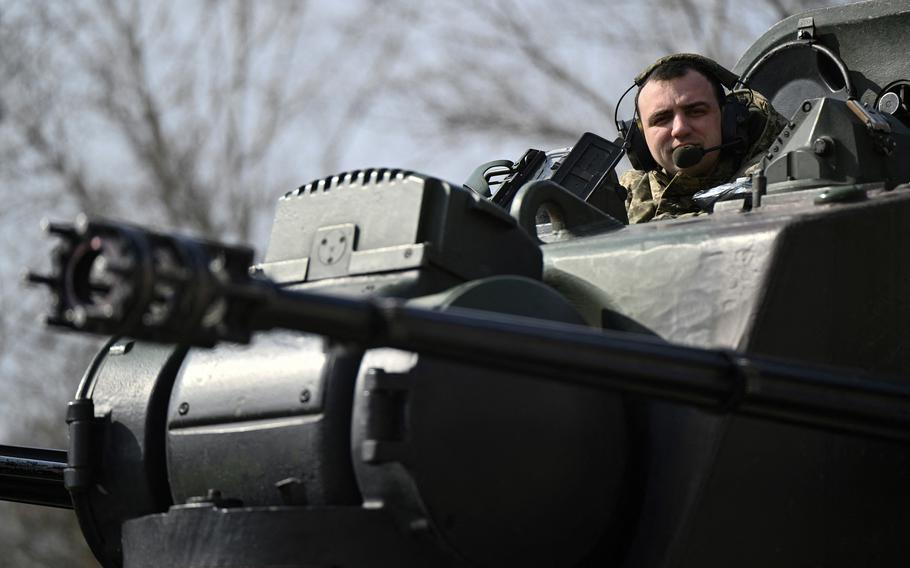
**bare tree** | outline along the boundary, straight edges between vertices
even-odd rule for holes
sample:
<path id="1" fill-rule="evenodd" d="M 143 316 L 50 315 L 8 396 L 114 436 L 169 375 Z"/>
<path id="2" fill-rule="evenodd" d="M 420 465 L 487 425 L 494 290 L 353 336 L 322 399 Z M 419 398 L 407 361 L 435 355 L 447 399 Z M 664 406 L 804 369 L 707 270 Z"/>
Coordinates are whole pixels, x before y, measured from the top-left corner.
<path id="1" fill-rule="evenodd" d="M 618 96 L 632 83 L 631 78 L 648 64 L 664 54 L 685 51 L 701 53 L 731 68 L 741 53 L 771 25 L 788 15 L 829 2 L 814 0 L 770 0 L 742 5 L 719 0 L 623 0 L 608 3 L 593 1 L 575 3 L 570 11 L 558 8 L 551 2 L 502 0 L 491 2 L 476 0 L 472 2 L 450 2 L 434 11 L 436 15 L 423 30 L 434 49 L 424 60 L 411 64 L 404 92 L 409 107 L 417 96 L 428 133 L 447 144 L 465 146 L 466 142 L 505 136 L 535 147 L 551 148 L 571 144 L 586 129 L 606 135 L 614 133 L 613 118 Z M 620 111 L 631 114 L 630 106 Z"/>
<path id="2" fill-rule="evenodd" d="M 319 21 L 305 3 L 200 2 L 192 4 L 102 0 L 14 7 L 8 10 L 31 25 L 21 39 L 35 56 L 35 67 L 20 74 L 9 129 L 17 138 L 16 146 L 29 150 L 33 174 L 44 176 L 80 208 L 197 231 L 209 236 L 262 237 L 263 210 L 270 207 L 277 189 L 301 181 L 301 166 L 331 166 L 339 144 L 322 143 L 336 131 L 349 131 L 388 65 L 394 64 L 403 36 L 376 32 L 377 26 L 362 26 L 364 20 L 380 24 L 393 14 L 369 2 L 348 14 L 333 15 L 337 21 Z M 357 49 L 372 42 L 381 46 L 365 73 L 338 76 L 339 71 L 361 64 Z M 338 105 L 350 107 L 346 117 L 333 112 Z M 59 72 L 57 81 L 47 81 L 47 70 Z M 289 146 L 300 153 L 289 157 Z M 323 159 L 299 159 L 301 154 Z"/>

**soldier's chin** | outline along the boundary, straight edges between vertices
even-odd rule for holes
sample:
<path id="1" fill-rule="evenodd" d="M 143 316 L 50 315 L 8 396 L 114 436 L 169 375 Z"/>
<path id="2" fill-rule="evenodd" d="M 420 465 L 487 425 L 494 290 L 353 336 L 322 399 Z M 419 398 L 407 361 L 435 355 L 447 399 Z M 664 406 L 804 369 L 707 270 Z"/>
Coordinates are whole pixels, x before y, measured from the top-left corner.
<path id="1" fill-rule="evenodd" d="M 683 171 L 675 165 L 672 159 L 667 159 L 664 163 L 660 163 L 660 165 L 664 171 L 670 175 L 675 175 Z"/>
<path id="2" fill-rule="evenodd" d="M 669 168 L 664 168 L 666 172 L 672 175 L 682 175 L 691 177 L 699 175 L 698 172 L 702 169 L 704 158 L 699 162 L 686 168 L 677 167 L 671 160 Z"/>
<path id="3" fill-rule="evenodd" d="M 686 168 L 677 168 L 677 173 L 684 176 L 691 177 L 698 177 L 706 174 L 708 169 L 705 165 L 705 158 L 694 165 L 690 166 Z"/>
<path id="4" fill-rule="evenodd" d="M 696 177 L 705 176 L 712 172 L 713 169 L 717 163 L 717 152 L 713 152 L 704 155 L 700 161 L 693 165 L 686 168 L 677 168 L 678 172 L 682 175 L 690 177 Z"/>

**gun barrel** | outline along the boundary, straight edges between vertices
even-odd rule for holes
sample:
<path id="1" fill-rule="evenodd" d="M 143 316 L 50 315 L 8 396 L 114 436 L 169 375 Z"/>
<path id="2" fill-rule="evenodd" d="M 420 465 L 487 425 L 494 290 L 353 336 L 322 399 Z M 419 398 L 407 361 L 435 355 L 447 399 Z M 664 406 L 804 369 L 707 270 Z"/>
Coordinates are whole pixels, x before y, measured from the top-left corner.
<path id="1" fill-rule="evenodd" d="M 385 346 L 519 372 L 533 378 L 577 384 L 590 388 L 658 398 L 718 411 L 901 440 L 910 440 L 910 388 L 892 379 L 867 375 L 860 371 L 820 368 L 796 361 L 783 360 L 730 351 L 695 348 L 670 344 L 650 337 L 590 329 L 574 325 L 466 310 L 433 311 L 408 306 L 397 300 L 361 300 L 327 297 L 311 293 L 276 291 L 274 302 L 270 302 L 254 318 L 257 328 L 278 327 L 302 330 L 373 346 Z"/>
<path id="2" fill-rule="evenodd" d="M 254 278 L 246 271 L 253 253 L 247 249 L 155 233 L 135 226 L 104 222 L 89 222 L 83 218 L 74 228 L 57 228 L 63 242 L 56 255 L 52 276 L 31 275 L 30 280 L 49 286 L 57 296 L 49 323 L 82 331 L 209 347 L 222 340 L 246 342 L 253 331 L 280 328 L 309 332 L 370 347 L 392 347 L 524 373 L 532 378 L 571 383 L 771 419 L 906 440 L 910 440 L 910 388 L 899 382 L 851 371 L 822 369 L 799 362 L 774 360 L 748 354 L 675 345 L 646 337 L 524 318 L 454 310 L 440 312 L 407 306 L 402 300 L 340 297 L 283 289 L 265 278 Z"/>
<path id="3" fill-rule="evenodd" d="M 14 446 L 0 445 L 0 500 L 72 509 L 73 507 L 70 496 L 64 486 L 63 472 L 67 464 L 67 451 Z"/>

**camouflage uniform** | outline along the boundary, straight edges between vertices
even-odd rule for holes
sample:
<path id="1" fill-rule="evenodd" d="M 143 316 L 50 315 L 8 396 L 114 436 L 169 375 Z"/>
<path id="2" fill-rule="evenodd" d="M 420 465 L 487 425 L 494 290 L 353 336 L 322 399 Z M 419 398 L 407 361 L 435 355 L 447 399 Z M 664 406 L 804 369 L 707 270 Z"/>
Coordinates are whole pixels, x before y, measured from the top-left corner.
<path id="1" fill-rule="evenodd" d="M 754 93 L 746 128 L 749 145 L 744 159 L 723 152 L 711 173 L 704 176 L 689 177 L 684 174 L 678 175 L 675 180 L 662 169 L 649 171 L 631 170 L 624 173 L 619 180 L 628 191 L 626 205 L 630 223 L 636 223 L 699 214 L 701 210 L 692 197 L 696 192 L 728 182 L 738 177 L 747 176 L 757 169 L 758 163 L 786 124 L 786 120 L 772 108 L 769 102 L 758 93 Z M 748 104 L 752 96 L 749 91 L 737 91 L 736 96 Z"/>

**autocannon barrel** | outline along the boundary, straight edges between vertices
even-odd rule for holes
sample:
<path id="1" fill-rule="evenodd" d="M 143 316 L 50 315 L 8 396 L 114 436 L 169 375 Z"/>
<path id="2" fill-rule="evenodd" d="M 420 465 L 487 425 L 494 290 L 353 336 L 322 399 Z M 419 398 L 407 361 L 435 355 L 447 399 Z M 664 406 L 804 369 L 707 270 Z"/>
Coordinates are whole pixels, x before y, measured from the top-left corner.
<path id="1" fill-rule="evenodd" d="M 63 508 L 73 508 L 70 497 L 63 484 L 63 471 L 67 464 L 66 451 L 56 450 L 0 445 L 0 500 L 12 501 Z"/>
<path id="2" fill-rule="evenodd" d="M 49 286 L 56 296 L 49 324 L 90 332 L 204 346 L 223 340 L 246 342 L 253 331 L 279 328 L 309 332 L 370 347 L 391 347 L 518 372 L 536 378 L 658 398 L 715 410 L 900 439 L 910 439 L 910 389 L 895 382 L 850 371 L 821 369 L 793 362 L 722 350 L 701 349 L 670 344 L 651 337 L 598 330 L 567 324 L 467 310 L 432 311 L 408 305 L 401 300 L 339 297 L 280 288 L 269 280 L 249 274 L 250 250 L 156 233 L 133 226 L 106 222 L 90 222 L 83 218 L 74 226 L 50 227 L 63 240 L 55 252 L 53 274 L 45 276 L 30 274 L 29 279 Z"/>

